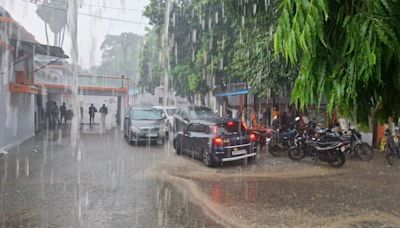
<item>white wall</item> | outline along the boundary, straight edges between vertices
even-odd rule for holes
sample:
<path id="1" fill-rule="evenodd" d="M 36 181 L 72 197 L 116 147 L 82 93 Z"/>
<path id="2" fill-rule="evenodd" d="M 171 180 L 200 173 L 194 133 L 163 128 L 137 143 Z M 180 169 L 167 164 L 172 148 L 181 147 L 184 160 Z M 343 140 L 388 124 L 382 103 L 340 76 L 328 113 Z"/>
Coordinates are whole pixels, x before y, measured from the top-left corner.
<path id="1" fill-rule="evenodd" d="M 159 98 L 167 99 L 164 91 L 163 87 L 157 87 L 154 92 L 154 94 L 148 93 L 135 94 L 134 96 L 131 96 L 130 103 L 132 105 L 138 106 L 143 105 L 164 105 L 159 103 Z M 184 106 L 189 105 L 189 101 L 185 98 L 183 98 L 178 96 L 174 96 L 173 92 L 169 92 L 167 96 L 170 103 L 169 105 L 178 106 Z"/>
<path id="2" fill-rule="evenodd" d="M 2 49 L 0 51 L 0 72 L 4 72 L 4 74 L 0 74 L 0 149 L 8 148 L 18 144 L 35 135 L 34 117 L 35 107 L 35 94 L 13 93 L 9 93 L 9 82 L 15 82 L 15 76 L 13 62 L 13 57 L 11 51 Z"/>
<path id="3" fill-rule="evenodd" d="M 116 122 L 115 115 L 117 111 L 117 96 L 113 97 L 114 96 L 98 96 L 82 95 L 80 96 L 79 97 L 79 102 L 81 106 L 82 108 L 83 106 L 83 117 L 82 122 L 85 123 L 89 123 L 89 113 L 88 115 L 89 108 L 92 103 L 96 108 L 98 112 L 95 115 L 95 123 L 100 123 L 101 121 L 101 116 L 99 112 L 102 105 L 105 104 L 108 110 L 108 114 L 106 117 L 106 125 L 109 126 L 115 126 Z M 124 106 L 124 102 L 123 100 L 122 106 Z M 69 106 L 67 101 L 66 105 Z"/>
<path id="4" fill-rule="evenodd" d="M 0 148 L 7 148 L 16 145 L 29 138 L 34 136 L 35 132 L 34 119 L 35 99 L 35 95 L 31 94 L 13 93 L 9 93 L 7 85 L 2 84 L 1 88 L 0 107 L 0 128 Z"/>

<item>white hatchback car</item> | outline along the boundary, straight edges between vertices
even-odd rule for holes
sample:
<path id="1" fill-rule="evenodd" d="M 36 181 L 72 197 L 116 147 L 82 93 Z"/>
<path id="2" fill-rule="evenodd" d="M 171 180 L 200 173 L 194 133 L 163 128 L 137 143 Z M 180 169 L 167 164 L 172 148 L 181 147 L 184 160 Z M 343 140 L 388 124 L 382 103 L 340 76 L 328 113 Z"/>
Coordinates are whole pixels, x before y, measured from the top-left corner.
<path id="1" fill-rule="evenodd" d="M 169 135 L 169 132 L 172 132 L 174 121 L 173 122 L 174 115 L 178 110 L 178 108 L 174 106 L 152 106 L 155 108 L 162 111 L 163 114 L 167 117 L 166 120 L 166 134 Z"/>

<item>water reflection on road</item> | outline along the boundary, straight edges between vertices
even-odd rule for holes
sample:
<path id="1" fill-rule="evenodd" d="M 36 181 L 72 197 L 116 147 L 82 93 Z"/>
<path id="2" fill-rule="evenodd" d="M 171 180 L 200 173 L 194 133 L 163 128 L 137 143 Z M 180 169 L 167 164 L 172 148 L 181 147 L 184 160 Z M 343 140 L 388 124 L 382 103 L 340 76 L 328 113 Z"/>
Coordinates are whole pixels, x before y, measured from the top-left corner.
<path id="1" fill-rule="evenodd" d="M 1 218 L 0 227 L 202 227 L 275 227 L 279 226 L 296 227 L 326 226 L 343 227 L 400 227 L 400 194 L 399 169 L 386 167 L 382 155 L 378 154 L 372 162 L 349 160 L 342 169 L 333 169 L 322 163 L 316 165 L 310 160 L 294 162 L 285 157 L 275 158 L 271 157 L 263 150 L 256 161 L 247 163 L 242 161 L 227 163 L 215 168 L 205 168 L 200 161 L 189 157 L 176 155 L 170 144 L 149 146 L 145 145 L 133 146 L 124 141 L 121 132 L 115 130 L 98 133 L 87 130 L 82 132 L 80 155 L 72 153 L 68 129 L 41 134 L 10 151 L 0 162 L 0 214 Z M 77 162 L 78 156 L 81 162 Z"/>

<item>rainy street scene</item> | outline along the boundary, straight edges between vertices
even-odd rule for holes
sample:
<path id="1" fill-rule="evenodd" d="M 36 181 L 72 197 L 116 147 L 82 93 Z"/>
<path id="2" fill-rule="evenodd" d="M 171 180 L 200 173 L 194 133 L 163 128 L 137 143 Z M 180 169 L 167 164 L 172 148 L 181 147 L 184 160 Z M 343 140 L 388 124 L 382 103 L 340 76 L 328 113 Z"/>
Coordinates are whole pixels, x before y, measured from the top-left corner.
<path id="1" fill-rule="evenodd" d="M 296 227 L 381 228 L 400 227 L 400 24 L 400 1 L 395 0 L 143 0 L 0 0 L 0 227 Z"/>

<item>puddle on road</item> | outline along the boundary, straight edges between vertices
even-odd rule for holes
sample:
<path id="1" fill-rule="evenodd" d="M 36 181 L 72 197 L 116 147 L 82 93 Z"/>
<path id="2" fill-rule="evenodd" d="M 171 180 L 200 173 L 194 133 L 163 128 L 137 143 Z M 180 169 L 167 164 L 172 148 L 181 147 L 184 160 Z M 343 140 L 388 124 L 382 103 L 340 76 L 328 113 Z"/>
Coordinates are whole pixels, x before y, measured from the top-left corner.
<path id="1" fill-rule="evenodd" d="M 382 191 L 386 191 L 394 196 L 398 195 L 395 190 L 391 192 L 383 186 L 379 187 L 376 183 L 366 180 L 357 180 L 357 175 L 352 175 L 352 169 L 334 169 L 322 166 L 314 166 L 309 162 L 295 164 L 281 159 L 269 159 L 266 163 L 274 162 L 267 167 L 263 164 L 244 166 L 240 165 L 231 165 L 211 169 L 205 167 L 199 162 L 186 157 L 172 157 L 167 161 L 161 161 L 156 164 L 150 176 L 154 176 L 160 180 L 171 183 L 192 201 L 209 213 L 212 218 L 228 226 L 237 227 L 256 227 L 297 226 L 302 223 L 302 227 L 320 226 L 329 227 L 370 227 L 375 225 L 385 227 L 400 227 L 400 217 L 390 209 L 399 206 L 392 199 L 382 197 Z M 373 189 L 378 192 L 373 192 L 368 189 Z M 286 167 L 289 163 L 291 168 Z"/>

